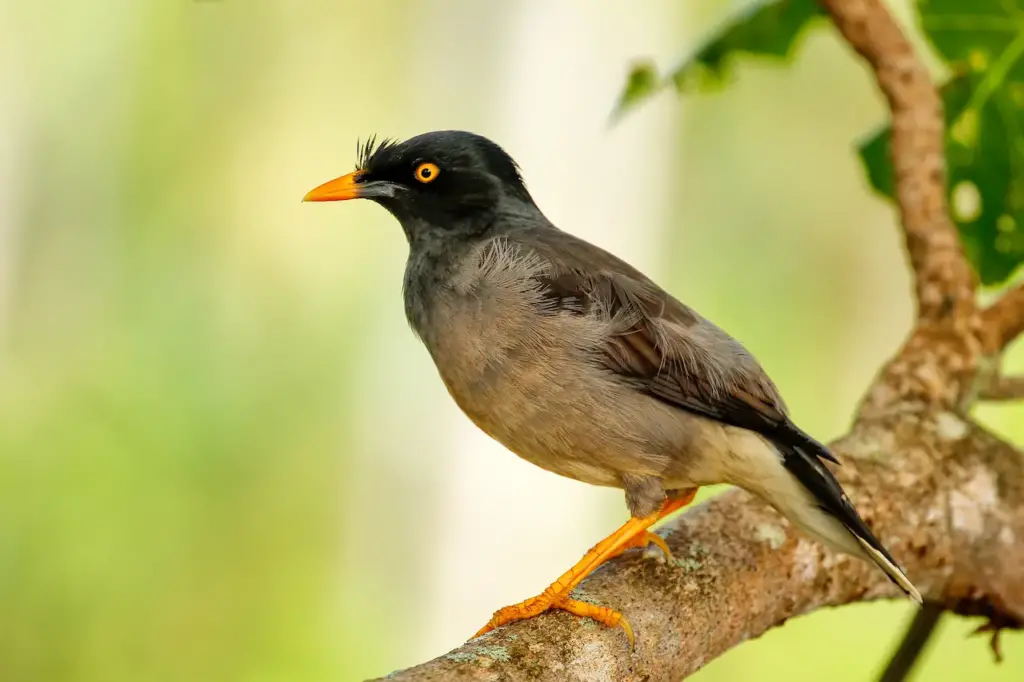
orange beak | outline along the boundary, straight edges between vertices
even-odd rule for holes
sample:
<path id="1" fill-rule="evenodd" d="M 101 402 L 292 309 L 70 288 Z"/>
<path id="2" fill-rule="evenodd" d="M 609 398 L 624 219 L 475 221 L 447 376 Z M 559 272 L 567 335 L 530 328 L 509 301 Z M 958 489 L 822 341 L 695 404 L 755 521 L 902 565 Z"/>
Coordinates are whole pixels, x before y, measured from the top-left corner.
<path id="1" fill-rule="evenodd" d="M 360 183 L 362 172 L 356 171 L 327 182 L 315 188 L 306 194 L 302 201 L 312 202 L 341 201 L 364 197 Z"/>

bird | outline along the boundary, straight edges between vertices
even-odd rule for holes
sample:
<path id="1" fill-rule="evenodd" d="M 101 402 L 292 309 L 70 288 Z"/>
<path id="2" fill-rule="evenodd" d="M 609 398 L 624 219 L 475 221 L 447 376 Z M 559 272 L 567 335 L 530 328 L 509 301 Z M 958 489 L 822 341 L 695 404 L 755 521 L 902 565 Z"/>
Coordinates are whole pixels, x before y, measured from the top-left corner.
<path id="1" fill-rule="evenodd" d="M 548 471 L 592 485 L 623 489 L 630 518 L 537 596 L 497 610 L 475 637 L 508 623 L 557 609 L 623 629 L 632 647 L 635 637 L 631 624 L 618 610 L 570 598 L 573 589 L 600 565 L 629 549 L 656 546 L 672 557 L 663 539 L 649 530 L 653 524 L 690 503 L 700 487 L 722 483 L 738 486 L 761 498 L 808 535 L 832 549 L 873 563 L 915 602 L 922 603 L 918 590 L 862 518 L 825 462 L 838 463 L 832 451 L 796 426 L 775 384 L 751 353 L 738 341 L 619 257 L 552 224 L 530 196 L 519 164 L 500 146 L 486 137 L 464 130 L 426 132 L 405 140 L 369 138 L 357 145 L 356 170 L 309 190 L 303 201 L 322 202 L 367 199 L 385 208 L 401 225 L 409 246 L 402 286 L 406 319 L 427 350 L 451 398 L 478 428 L 525 460 Z"/>

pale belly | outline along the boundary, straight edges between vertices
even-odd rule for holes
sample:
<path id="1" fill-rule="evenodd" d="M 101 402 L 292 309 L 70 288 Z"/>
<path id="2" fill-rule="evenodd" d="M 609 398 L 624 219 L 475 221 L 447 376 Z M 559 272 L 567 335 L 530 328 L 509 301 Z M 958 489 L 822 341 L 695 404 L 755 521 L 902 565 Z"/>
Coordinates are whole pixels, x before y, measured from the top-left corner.
<path id="1" fill-rule="evenodd" d="M 595 485 L 621 487 L 623 473 L 663 477 L 678 465 L 680 450 L 688 438 L 685 421 L 676 411 L 633 390 L 598 364 L 593 356 L 569 340 L 579 339 L 584 330 L 574 335 L 557 324 L 580 324 L 577 320 L 535 317 L 525 342 L 509 342 L 509 338 L 523 338 L 495 325 L 474 331 L 469 324 L 453 324 L 460 332 L 427 344 L 447 389 L 464 413 L 483 431 L 525 460 L 554 473 Z"/>

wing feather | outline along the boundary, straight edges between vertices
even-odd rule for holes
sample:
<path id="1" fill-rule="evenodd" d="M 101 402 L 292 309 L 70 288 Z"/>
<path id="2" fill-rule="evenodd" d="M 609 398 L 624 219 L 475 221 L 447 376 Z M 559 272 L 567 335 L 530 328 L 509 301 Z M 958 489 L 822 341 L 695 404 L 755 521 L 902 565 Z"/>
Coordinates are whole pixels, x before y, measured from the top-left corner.
<path id="1" fill-rule="evenodd" d="M 653 397 L 681 409 L 762 434 L 772 440 L 799 445 L 815 443 L 815 456 L 837 462 L 829 451 L 801 431 L 788 419 L 786 406 L 773 382 L 750 353 L 735 339 L 673 297 L 629 265 L 597 247 L 573 238 L 572 248 L 554 251 L 554 243 L 530 244 L 554 266 L 549 271 L 535 276 L 543 293 L 545 309 L 553 313 L 600 316 L 608 320 L 613 328 L 602 351 L 601 361 L 608 370 L 617 373 Z M 560 232 L 554 239 L 569 239 L 569 235 Z"/>

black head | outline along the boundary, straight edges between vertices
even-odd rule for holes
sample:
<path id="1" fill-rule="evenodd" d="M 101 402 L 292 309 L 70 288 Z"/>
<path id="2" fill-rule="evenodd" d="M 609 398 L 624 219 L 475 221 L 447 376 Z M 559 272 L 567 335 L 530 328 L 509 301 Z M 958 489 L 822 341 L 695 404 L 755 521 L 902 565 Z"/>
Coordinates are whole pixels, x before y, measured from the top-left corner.
<path id="1" fill-rule="evenodd" d="M 479 135 L 461 131 L 438 131 L 419 135 L 402 142 L 387 140 L 378 143 L 372 138 L 358 148 L 357 168 L 354 172 L 321 185 L 306 195 L 305 201 L 331 201 L 365 198 L 384 206 L 400 221 L 411 240 L 423 233 L 481 231 L 492 222 L 495 215 L 506 208 L 533 204 L 515 161 L 497 144 Z"/>

